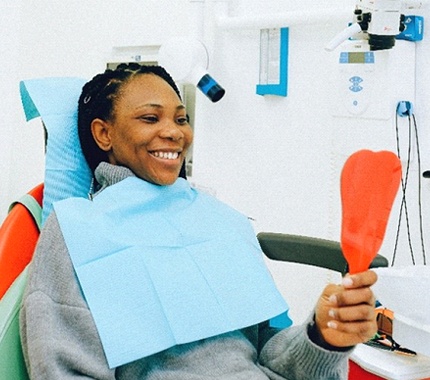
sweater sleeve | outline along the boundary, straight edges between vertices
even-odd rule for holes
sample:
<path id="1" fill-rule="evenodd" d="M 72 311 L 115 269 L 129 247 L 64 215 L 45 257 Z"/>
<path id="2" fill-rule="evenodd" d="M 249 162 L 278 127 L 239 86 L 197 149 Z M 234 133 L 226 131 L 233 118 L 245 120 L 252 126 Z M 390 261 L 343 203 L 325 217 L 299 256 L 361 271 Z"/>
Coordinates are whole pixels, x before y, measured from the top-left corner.
<path id="1" fill-rule="evenodd" d="M 275 335 L 266 343 L 261 352 L 259 359 L 260 365 L 284 379 L 308 380 L 315 379 L 325 379 L 336 380 L 347 379 L 348 375 L 348 358 L 353 349 L 342 351 L 333 351 L 325 349 L 312 342 L 308 335 L 308 329 L 309 323 L 304 323 L 303 325 L 290 327 L 281 331 Z"/>
<path id="2" fill-rule="evenodd" d="M 31 379 L 57 380 L 78 379 L 91 379 L 110 380 L 115 379 L 115 370 L 109 370 L 93 319 L 81 292 L 55 213 L 52 213 L 46 222 L 42 232 L 31 264 L 20 317 L 20 332 L 24 356 L 29 374 Z"/>

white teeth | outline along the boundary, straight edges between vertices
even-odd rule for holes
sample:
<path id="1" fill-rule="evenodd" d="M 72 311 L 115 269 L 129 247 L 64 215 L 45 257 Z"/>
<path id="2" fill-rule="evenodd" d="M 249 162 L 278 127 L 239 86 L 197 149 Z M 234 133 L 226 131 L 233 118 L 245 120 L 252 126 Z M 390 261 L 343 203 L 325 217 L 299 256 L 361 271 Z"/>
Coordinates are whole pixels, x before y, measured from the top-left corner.
<path id="1" fill-rule="evenodd" d="M 173 160 L 178 158 L 179 157 L 179 153 L 177 152 L 152 152 L 152 153 L 154 156 L 159 158 Z"/>

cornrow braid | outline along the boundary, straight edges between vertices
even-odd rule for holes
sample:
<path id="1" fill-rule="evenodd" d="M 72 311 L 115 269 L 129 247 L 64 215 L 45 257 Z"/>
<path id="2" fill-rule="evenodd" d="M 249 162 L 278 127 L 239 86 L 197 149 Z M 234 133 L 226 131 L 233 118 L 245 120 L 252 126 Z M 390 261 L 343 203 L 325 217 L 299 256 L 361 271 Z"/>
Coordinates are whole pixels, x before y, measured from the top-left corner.
<path id="1" fill-rule="evenodd" d="M 113 120 L 113 114 L 114 104 L 121 94 L 121 88 L 137 75 L 146 74 L 151 74 L 159 76 L 167 82 L 174 90 L 180 99 L 181 98 L 179 90 L 171 76 L 167 73 L 165 69 L 159 66 L 150 66 L 140 65 L 136 63 L 130 63 L 128 64 L 120 64 L 115 70 L 107 69 L 104 73 L 98 74 L 91 80 L 84 85 L 79 99 L 78 108 L 78 131 L 81 147 L 85 158 L 93 174 L 99 163 L 103 161 L 108 162 L 108 157 L 106 152 L 99 148 L 93 137 L 91 130 L 91 124 L 94 119 L 98 118 L 107 121 Z M 181 170 L 181 177 L 186 175 Z"/>

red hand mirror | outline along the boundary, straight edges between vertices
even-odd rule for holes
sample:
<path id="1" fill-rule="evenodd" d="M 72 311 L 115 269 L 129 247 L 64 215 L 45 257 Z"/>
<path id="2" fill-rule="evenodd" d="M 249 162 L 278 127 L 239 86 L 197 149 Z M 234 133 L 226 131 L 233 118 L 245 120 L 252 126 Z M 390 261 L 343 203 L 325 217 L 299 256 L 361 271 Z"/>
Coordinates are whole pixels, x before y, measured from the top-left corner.
<path id="1" fill-rule="evenodd" d="M 353 274 L 367 270 L 370 264 L 377 254 L 383 241 L 390 212 L 401 181 L 401 163 L 399 159 L 394 153 L 387 151 L 374 152 L 369 150 L 360 150 L 349 157 L 345 163 L 341 175 L 341 197 L 342 209 L 341 248 L 349 266 L 349 273 Z"/>

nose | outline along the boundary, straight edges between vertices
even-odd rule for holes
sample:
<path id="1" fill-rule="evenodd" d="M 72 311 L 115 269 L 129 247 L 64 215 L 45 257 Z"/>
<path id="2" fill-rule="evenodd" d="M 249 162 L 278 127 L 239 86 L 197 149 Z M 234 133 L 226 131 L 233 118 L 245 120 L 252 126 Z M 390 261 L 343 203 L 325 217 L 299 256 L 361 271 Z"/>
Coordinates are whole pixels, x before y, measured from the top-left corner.
<path id="1" fill-rule="evenodd" d="M 171 121 L 164 123 L 163 127 L 161 129 L 159 134 L 161 138 L 168 139 L 173 141 L 177 141 L 181 140 L 184 136 L 184 134 L 180 128 L 175 122 Z"/>

